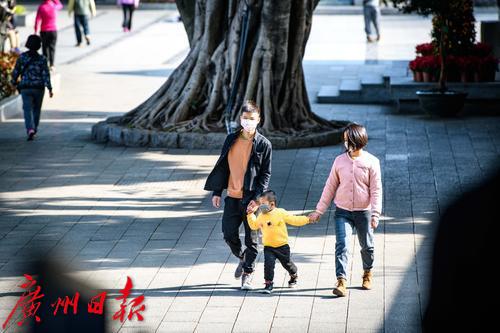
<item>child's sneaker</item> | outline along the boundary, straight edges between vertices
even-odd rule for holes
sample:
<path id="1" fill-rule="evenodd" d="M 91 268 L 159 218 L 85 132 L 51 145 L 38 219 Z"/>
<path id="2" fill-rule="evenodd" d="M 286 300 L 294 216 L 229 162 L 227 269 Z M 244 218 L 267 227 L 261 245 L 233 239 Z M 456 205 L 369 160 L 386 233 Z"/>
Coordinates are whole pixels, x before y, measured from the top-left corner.
<path id="1" fill-rule="evenodd" d="M 292 274 L 294 275 L 290 275 L 290 281 L 289 279 L 288 284 L 289 288 L 294 288 L 297 284 L 298 275 L 296 274 Z"/>
<path id="2" fill-rule="evenodd" d="M 252 273 L 243 273 L 242 277 L 241 278 L 241 289 L 244 290 L 251 290 L 253 289 L 252 284 Z"/>
<path id="3" fill-rule="evenodd" d="M 267 294 L 271 294 L 273 289 L 273 282 L 271 281 L 266 281 L 265 284 L 265 286 L 262 292 L 262 293 Z"/>

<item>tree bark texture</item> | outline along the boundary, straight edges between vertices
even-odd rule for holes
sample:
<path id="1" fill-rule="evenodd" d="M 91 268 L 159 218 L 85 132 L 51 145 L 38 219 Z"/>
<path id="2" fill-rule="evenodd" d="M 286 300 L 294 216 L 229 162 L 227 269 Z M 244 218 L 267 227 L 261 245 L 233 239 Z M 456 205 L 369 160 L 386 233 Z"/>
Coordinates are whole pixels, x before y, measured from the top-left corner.
<path id="1" fill-rule="evenodd" d="M 143 103 L 122 117 L 121 124 L 131 127 L 153 130 L 184 132 L 221 132 L 225 130 L 224 112 L 236 74 L 237 56 L 239 51 L 243 14 L 247 4 L 246 0 L 178 0 L 177 5 L 186 29 L 191 48 L 189 54 L 158 91 Z M 320 131 L 328 131 L 341 126 L 321 118 L 312 113 L 306 90 L 302 61 L 311 28 L 313 11 L 319 0 L 247 0 L 250 11 L 248 37 L 242 64 L 241 80 L 238 85 L 231 120 L 237 121 L 241 104 L 247 99 L 254 100 L 262 109 L 261 130 L 266 134 L 285 134 L 301 136 Z"/>

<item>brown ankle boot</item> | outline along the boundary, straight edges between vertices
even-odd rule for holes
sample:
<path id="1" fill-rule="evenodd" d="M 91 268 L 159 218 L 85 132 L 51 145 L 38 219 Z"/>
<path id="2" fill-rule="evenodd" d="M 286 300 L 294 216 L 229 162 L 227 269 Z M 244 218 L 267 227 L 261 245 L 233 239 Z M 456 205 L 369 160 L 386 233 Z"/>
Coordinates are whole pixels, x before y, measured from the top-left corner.
<path id="1" fill-rule="evenodd" d="M 333 289 L 332 293 L 337 296 L 340 297 L 345 297 L 347 293 L 347 289 L 346 287 L 347 283 L 346 279 L 342 278 L 338 278 L 336 287 Z"/>
<path id="2" fill-rule="evenodd" d="M 371 271 L 367 270 L 366 272 L 365 270 L 362 279 L 363 279 L 362 286 L 363 289 L 368 290 L 372 289 L 372 275 Z"/>

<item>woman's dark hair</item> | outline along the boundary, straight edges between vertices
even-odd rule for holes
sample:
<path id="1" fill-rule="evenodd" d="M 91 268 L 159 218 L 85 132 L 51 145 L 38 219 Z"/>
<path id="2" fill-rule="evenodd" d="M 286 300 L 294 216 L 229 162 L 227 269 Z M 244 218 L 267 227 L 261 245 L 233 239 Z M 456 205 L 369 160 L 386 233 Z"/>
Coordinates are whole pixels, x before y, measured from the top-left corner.
<path id="1" fill-rule="evenodd" d="M 363 148 L 367 145 L 368 141 L 368 136 L 365 127 L 361 125 L 354 123 L 350 123 L 344 130 L 343 134 L 343 138 L 347 143 L 347 151 L 355 151 Z M 346 140 L 344 139 L 346 136 Z"/>
<path id="2" fill-rule="evenodd" d="M 241 108 L 241 113 L 246 112 L 254 113 L 254 112 L 259 114 L 260 116 L 260 109 L 254 101 L 250 100 L 246 100 L 243 104 Z"/>
<path id="3" fill-rule="evenodd" d="M 25 45 L 26 47 L 27 48 L 32 51 L 38 51 L 41 47 L 41 40 L 40 36 L 36 35 L 33 34 L 28 37 Z"/>
<path id="4" fill-rule="evenodd" d="M 272 203 L 276 204 L 277 198 L 275 192 L 271 190 L 267 190 L 263 192 L 262 193 L 259 197 L 260 198 L 265 198 L 271 203 Z"/>

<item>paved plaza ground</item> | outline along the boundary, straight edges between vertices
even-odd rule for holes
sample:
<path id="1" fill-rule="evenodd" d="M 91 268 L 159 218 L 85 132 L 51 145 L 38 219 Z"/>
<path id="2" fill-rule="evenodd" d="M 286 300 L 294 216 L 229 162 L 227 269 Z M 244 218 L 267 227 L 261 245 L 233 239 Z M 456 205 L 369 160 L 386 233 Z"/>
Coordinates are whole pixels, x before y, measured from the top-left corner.
<path id="1" fill-rule="evenodd" d="M 500 153 L 500 121 L 496 117 L 474 116 L 452 119 L 434 119 L 416 114 L 398 114 L 391 106 L 369 105 L 312 105 L 316 113 L 329 119 L 348 119 L 367 125 L 370 138 L 368 150 L 381 159 L 384 185 L 384 215 L 375 237 L 374 290 L 360 290 L 362 272 L 358 244 L 353 241 L 349 296 L 337 299 L 330 293 L 335 281 L 333 209 L 318 224 L 289 229 L 293 258 L 299 269 L 300 282 L 296 289 L 287 289 L 285 271 L 277 266 L 276 291 L 272 296 L 240 291 L 232 275 L 238 262 L 230 254 L 221 236 L 221 211 L 211 207 L 209 194 L 203 190 L 204 181 L 216 160 L 218 151 L 175 150 L 121 147 L 93 143 L 90 139 L 90 126 L 103 118 L 130 110 L 154 91 L 188 51 L 181 23 L 173 22 L 174 12 L 141 11 L 137 13 L 139 31 L 125 37 L 119 31 L 120 11 L 108 9 L 93 21 L 95 49 L 72 49 L 72 29 L 62 30 L 57 67 L 61 77 L 61 89 L 52 100 L 46 100 L 39 136 L 34 142 L 26 142 L 22 119 L 16 118 L 0 124 L 0 322 L 4 321 L 20 294 L 18 286 L 32 259 L 32 252 L 55 258 L 74 276 L 97 288 L 107 290 L 114 297 L 125 284 L 126 276 L 132 277 L 135 291 L 145 293 L 147 308 L 144 322 L 128 321 L 124 324 L 110 319 L 119 302 L 110 300 L 107 324 L 112 332 L 419 332 L 428 292 L 433 230 L 447 203 L 484 177 L 497 161 Z M 279 196 L 279 206 L 298 213 L 307 212 L 315 207 L 334 158 L 343 149 L 339 146 L 274 151 L 271 187 Z M 362 61 L 367 58 L 361 16 L 316 16 L 304 62 L 311 101 L 321 85 L 329 82 L 329 68 L 343 61 Z M 430 21 L 416 17 L 383 17 L 384 36 L 378 47 L 377 60 L 407 60 L 413 53 L 413 44 L 427 40 Z M 263 286 L 263 258 L 259 254 L 254 283 L 257 288 Z M 14 324 L 7 332 L 18 332 Z"/>

